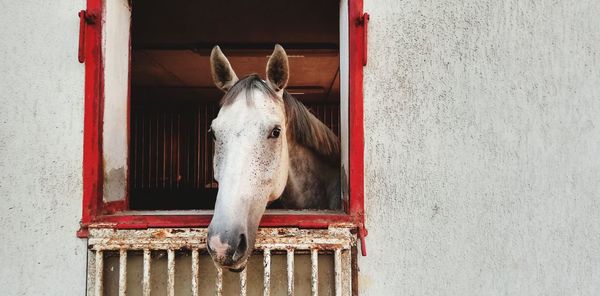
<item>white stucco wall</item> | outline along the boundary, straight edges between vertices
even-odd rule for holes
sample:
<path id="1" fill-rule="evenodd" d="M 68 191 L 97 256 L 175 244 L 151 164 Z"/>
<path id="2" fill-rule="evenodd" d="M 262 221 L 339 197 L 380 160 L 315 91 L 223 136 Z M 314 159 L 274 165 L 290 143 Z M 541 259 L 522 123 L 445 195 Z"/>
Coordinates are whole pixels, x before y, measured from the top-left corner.
<path id="1" fill-rule="evenodd" d="M 83 95 L 83 66 L 77 62 L 78 28 L 77 11 L 85 6 L 84 1 L 0 1 L 0 244 L 0 294 L 9 296 L 18 295 L 83 295 L 85 290 L 86 243 L 75 236 L 81 214 L 82 183 Z"/>
<path id="2" fill-rule="evenodd" d="M 433 1 L 365 0 L 365 9 L 371 13 L 369 64 L 365 69 L 366 187 L 369 256 L 360 259 L 360 288 L 362 295 L 600 295 L 600 29 L 600 1 L 469 1 Z M 0 263 L 1 295 L 83 295 L 85 288 L 85 243 L 75 237 L 81 210 L 81 173 L 83 110 L 83 66 L 77 62 L 78 21 L 75 13 L 84 6 L 84 1 L 1 1 L 0 6 L 0 152 Z"/>
<path id="3" fill-rule="evenodd" d="M 366 188 L 369 256 L 360 259 L 362 295 L 600 295 L 600 1 L 425 1 L 365 0 L 365 10 L 372 14 L 369 30 L 369 63 L 365 70 Z"/>

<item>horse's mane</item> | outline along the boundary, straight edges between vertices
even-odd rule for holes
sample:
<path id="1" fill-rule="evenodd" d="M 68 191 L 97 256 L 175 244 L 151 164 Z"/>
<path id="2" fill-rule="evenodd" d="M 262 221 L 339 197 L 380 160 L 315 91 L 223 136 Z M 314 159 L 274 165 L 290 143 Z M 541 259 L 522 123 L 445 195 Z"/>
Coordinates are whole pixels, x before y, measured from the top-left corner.
<path id="1" fill-rule="evenodd" d="M 338 137 L 324 124 L 311 113 L 305 106 L 286 91 L 283 92 L 283 100 L 287 121 L 288 131 L 296 142 L 322 156 L 332 160 L 339 161 L 340 153 L 340 143 Z M 245 90 L 246 100 L 251 100 L 253 91 L 257 90 L 269 96 L 275 100 L 279 100 L 277 94 L 256 74 L 251 74 L 239 80 L 224 96 L 221 101 L 221 106 L 231 105 L 241 92 Z"/>

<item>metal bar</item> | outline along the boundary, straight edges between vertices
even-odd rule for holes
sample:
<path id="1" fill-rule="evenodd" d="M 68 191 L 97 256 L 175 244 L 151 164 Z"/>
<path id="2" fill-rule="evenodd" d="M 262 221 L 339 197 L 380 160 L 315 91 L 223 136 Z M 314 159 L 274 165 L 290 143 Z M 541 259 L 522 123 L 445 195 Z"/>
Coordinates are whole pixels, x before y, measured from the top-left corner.
<path id="1" fill-rule="evenodd" d="M 263 261 L 264 278 L 263 285 L 263 295 L 266 296 L 270 296 L 270 281 L 271 261 L 271 254 L 270 249 L 266 249 L 264 250 Z"/>
<path id="2" fill-rule="evenodd" d="M 96 287 L 95 280 L 96 258 L 95 253 L 96 255 L 96 250 L 88 250 L 87 263 L 88 268 L 87 275 L 86 296 L 93 296 L 95 292 L 95 285 Z"/>
<path id="3" fill-rule="evenodd" d="M 342 283 L 343 295 L 352 295 L 352 275 L 353 277 L 352 270 L 353 270 L 352 263 L 352 251 L 348 249 L 344 249 L 341 254 L 342 270 L 343 277 L 342 278 Z"/>
<path id="4" fill-rule="evenodd" d="M 293 296 L 294 294 L 294 249 L 288 249 L 287 252 L 287 279 L 288 287 L 287 292 L 288 296 Z"/>
<path id="5" fill-rule="evenodd" d="M 104 268 L 103 255 L 103 251 L 101 250 L 97 250 L 96 253 L 96 260 L 95 281 L 95 288 L 94 295 L 97 296 L 102 296 L 103 294 L 103 272 Z"/>
<path id="6" fill-rule="evenodd" d="M 150 282 L 151 270 L 151 251 L 148 249 L 144 249 L 143 258 L 143 280 L 142 284 L 143 292 L 143 296 L 150 296 L 151 288 Z"/>
<path id="7" fill-rule="evenodd" d="M 223 271 L 221 268 L 217 268 L 216 283 L 216 294 L 217 296 L 221 296 L 222 295 L 223 287 Z"/>
<path id="8" fill-rule="evenodd" d="M 127 250 L 122 248 L 119 252 L 119 260 L 120 258 L 119 265 L 119 296 L 126 296 L 127 288 L 127 282 L 126 277 L 127 279 Z"/>
<path id="9" fill-rule="evenodd" d="M 318 250 L 316 249 L 312 249 L 311 252 L 311 288 L 312 296 L 318 296 Z"/>
<path id="10" fill-rule="evenodd" d="M 117 251 L 123 248 L 140 250 L 147 249 L 155 250 L 205 248 L 205 241 L 207 233 L 207 229 L 173 229 L 165 228 L 146 230 L 120 229 L 116 231 L 103 229 L 91 229 L 88 243 L 95 250 L 113 250 Z M 309 251 L 317 246 L 321 249 L 334 250 L 338 248 L 347 249 L 354 241 L 349 230 L 343 229 L 321 230 L 312 229 L 274 228 L 260 228 L 257 234 L 255 248 L 260 250 L 267 249 L 285 250 L 291 246 L 298 250 L 305 250 Z M 147 211 L 148 215 L 153 215 Z"/>
<path id="11" fill-rule="evenodd" d="M 199 250 L 197 249 L 193 249 L 192 252 L 192 295 L 195 296 L 199 296 L 198 288 L 199 276 Z"/>
<path id="12" fill-rule="evenodd" d="M 342 296 L 342 281 L 341 276 L 342 278 L 341 257 L 341 249 L 336 249 L 334 255 L 334 262 L 335 282 L 335 295 L 338 296 Z"/>
<path id="13" fill-rule="evenodd" d="M 240 296 L 246 296 L 247 294 L 247 268 L 245 268 L 240 274 Z"/>
<path id="14" fill-rule="evenodd" d="M 168 259 L 168 274 L 167 291 L 167 295 L 170 296 L 175 296 L 175 254 L 174 250 L 170 249 L 168 251 L 167 249 Z"/>

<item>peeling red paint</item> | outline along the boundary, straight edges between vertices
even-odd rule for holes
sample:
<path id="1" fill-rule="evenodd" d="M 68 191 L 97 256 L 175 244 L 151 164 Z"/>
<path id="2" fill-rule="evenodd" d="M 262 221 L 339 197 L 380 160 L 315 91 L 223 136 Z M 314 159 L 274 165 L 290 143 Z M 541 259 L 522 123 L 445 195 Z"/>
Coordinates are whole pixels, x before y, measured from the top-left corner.
<path id="1" fill-rule="evenodd" d="M 81 229 L 77 234 L 81 238 L 88 235 L 86 228 L 101 224 L 120 229 L 141 229 L 149 227 L 206 227 L 210 222 L 212 215 L 142 215 L 113 215 L 127 209 L 127 202 L 102 203 L 102 129 L 104 85 L 102 50 L 102 20 L 86 26 L 83 45 L 83 57 L 85 61 L 85 117 L 84 121 L 83 194 L 83 205 Z M 278 227 L 325 228 L 334 223 L 349 223 L 361 229 L 362 238 L 367 235 L 364 226 L 364 166 L 363 91 L 363 64 L 366 59 L 366 20 L 363 11 L 363 0 L 349 0 L 349 60 L 350 64 L 349 99 L 349 203 L 346 213 L 334 214 L 265 215 L 261 221 L 261 227 Z M 92 14 L 101 20 L 103 9 L 103 0 L 87 0 L 87 13 Z"/>

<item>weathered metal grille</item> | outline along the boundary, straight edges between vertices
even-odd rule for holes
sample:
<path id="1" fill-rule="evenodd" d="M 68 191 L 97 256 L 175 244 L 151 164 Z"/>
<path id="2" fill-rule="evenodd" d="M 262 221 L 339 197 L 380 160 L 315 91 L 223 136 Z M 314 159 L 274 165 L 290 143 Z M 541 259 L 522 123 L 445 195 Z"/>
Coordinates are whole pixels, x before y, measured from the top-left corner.
<path id="1" fill-rule="evenodd" d="M 213 119 L 218 115 L 218 104 L 199 101 L 164 102 L 153 100 L 139 100 L 132 104 L 131 125 L 131 139 L 129 156 L 130 166 L 130 208 L 142 210 L 164 209 L 213 209 L 218 186 L 213 177 L 212 166 L 213 142 L 207 132 Z M 313 114 L 339 135 L 339 104 L 314 104 L 307 106 Z"/>
<path id="2" fill-rule="evenodd" d="M 198 296 L 208 287 L 199 285 L 201 277 L 199 261 L 200 253 L 205 251 L 206 229 L 158 229 L 134 230 L 90 229 L 88 269 L 88 295 L 92 296 L 111 295 L 104 290 L 106 283 L 106 272 L 105 263 L 108 253 L 118 254 L 118 296 L 127 296 L 128 278 L 128 254 L 138 252 L 143 253 L 143 274 L 141 278 L 142 295 L 151 296 L 153 273 L 166 273 L 166 287 L 167 295 L 191 295 Z M 295 259 L 297 253 L 310 253 L 310 290 L 312 295 L 319 295 L 319 254 L 332 253 L 334 258 L 334 295 L 352 295 L 352 272 L 351 251 L 356 242 L 355 238 L 348 228 L 332 228 L 325 230 L 305 230 L 289 228 L 268 228 L 259 230 L 256 243 L 256 253 L 262 253 L 263 271 L 262 295 L 270 295 L 274 287 L 272 281 L 272 253 L 286 253 L 287 287 L 287 295 L 295 295 Z M 176 291 L 176 252 L 191 252 L 191 269 L 191 283 L 189 287 Z M 157 251 L 166 252 L 167 256 L 166 268 L 160 270 L 150 267 L 153 259 L 152 253 Z M 224 272 L 217 268 L 213 283 L 216 295 L 222 295 L 224 287 Z M 239 295 L 247 295 L 248 273 L 247 269 L 239 274 Z"/>
<path id="3" fill-rule="evenodd" d="M 210 123 L 216 116 L 218 109 L 215 104 L 204 104 L 185 102 L 164 104 L 151 101 L 133 105 L 131 120 L 130 170 L 130 208 L 135 209 L 163 209 L 210 208 L 214 202 L 217 186 L 212 173 L 212 165 L 213 143 L 207 133 Z M 206 196 L 201 200 L 197 196 Z"/>

